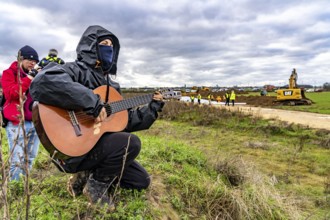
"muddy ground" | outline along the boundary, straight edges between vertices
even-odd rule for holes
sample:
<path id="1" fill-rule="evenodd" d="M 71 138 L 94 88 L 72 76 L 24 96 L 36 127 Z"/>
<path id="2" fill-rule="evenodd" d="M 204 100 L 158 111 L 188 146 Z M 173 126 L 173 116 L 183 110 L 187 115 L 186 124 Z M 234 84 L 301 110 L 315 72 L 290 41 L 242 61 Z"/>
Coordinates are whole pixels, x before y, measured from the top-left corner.
<path id="1" fill-rule="evenodd" d="M 277 98 L 274 96 L 266 96 L 254 95 L 250 95 L 246 92 L 236 92 L 236 98 L 235 102 L 238 103 L 246 103 L 246 105 L 258 107 L 269 107 L 274 105 L 273 102 Z M 214 97 L 214 101 L 216 101 L 216 99 L 219 95 L 222 98 L 221 102 L 225 102 L 224 98 L 225 92 L 211 92 Z M 142 93 L 123 93 L 123 98 L 128 98 L 144 94 Z M 205 91 L 201 91 L 202 99 L 207 99 L 209 92 Z M 188 93 L 182 93 L 182 96 L 188 96 L 189 98 L 190 94 Z M 196 93 L 194 93 L 196 99 L 197 96 Z"/>
<path id="2" fill-rule="evenodd" d="M 236 102 L 243 102 L 247 104 L 247 105 L 254 106 L 259 107 L 257 106 L 263 107 L 275 105 L 273 103 L 274 100 L 275 102 L 276 98 L 275 96 L 237 96 Z"/>
<path id="3" fill-rule="evenodd" d="M 236 92 L 236 98 L 235 102 L 242 103 L 246 103 L 247 105 L 259 107 L 264 107 L 271 106 L 275 105 L 272 102 L 276 100 L 276 96 L 270 96 L 252 95 L 248 95 L 248 93 L 244 92 Z M 214 102 L 219 95 L 222 99 L 222 102 L 226 101 L 224 99 L 225 92 L 213 92 L 212 94 L 214 97 Z M 207 99 L 208 93 L 208 92 L 203 91 L 201 92 L 202 98 Z M 188 95 L 190 94 L 186 94 L 184 95 Z"/>
<path id="4" fill-rule="evenodd" d="M 250 113 L 254 115 L 263 117 L 269 119 L 277 119 L 291 123 L 301 124 L 313 128 L 330 130 L 330 116 L 321 114 L 293 111 L 270 108 L 274 105 L 272 101 L 276 100 L 276 96 L 271 96 L 249 95 L 246 93 L 241 93 L 237 92 L 236 101 L 238 103 L 246 103 L 246 105 L 235 105 L 234 109 L 245 112 Z M 123 93 L 124 98 L 128 98 L 136 96 L 142 94 L 130 93 Z M 212 93 L 215 98 L 218 96 L 223 97 L 225 92 L 216 92 Z M 202 99 L 207 99 L 208 92 L 204 92 L 202 95 Z M 222 106 L 219 105 L 219 107 L 226 107 L 224 105 Z M 187 94 L 183 94 L 184 96 L 189 95 Z M 231 105 L 229 108 L 233 108 Z M 222 97 L 222 102 L 224 101 Z"/>

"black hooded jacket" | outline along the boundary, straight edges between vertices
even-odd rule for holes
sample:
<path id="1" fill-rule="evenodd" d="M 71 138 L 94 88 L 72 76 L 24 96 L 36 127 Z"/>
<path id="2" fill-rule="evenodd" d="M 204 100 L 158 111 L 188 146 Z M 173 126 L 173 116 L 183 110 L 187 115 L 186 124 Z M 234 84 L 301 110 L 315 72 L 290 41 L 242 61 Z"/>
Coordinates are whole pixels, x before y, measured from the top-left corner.
<path id="1" fill-rule="evenodd" d="M 111 38 L 113 45 L 113 61 L 112 66 L 109 72 L 111 74 L 116 74 L 117 68 L 117 61 L 119 53 L 120 45 L 116 36 L 102 27 L 97 25 L 88 27 L 82 36 L 76 50 L 78 59 L 74 62 L 68 62 L 63 65 L 59 65 L 55 63 L 51 63 L 44 68 L 34 79 L 30 87 L 30 92 L 34 101 L 66 109 L 75 110 L 83 110 L 88 114 L 97 117 L 104 104 L 100 99 L 99 95 L 93 93 L 94 89 L 102 85 L 108 85 L 114 88 L 120 93 L 120 88 L 119 84 L 110 79 L 108 74 L 104 74 L 98 62 L 98 43 L 105 38 Z M 161 110 L 165 103 L 153 100 L 147 105 L 137 108 L 129 110 L 129 121 L 125 131 L 129 132 L 147 129 L 151 126 L 158 116 L 157 112 Z"/>

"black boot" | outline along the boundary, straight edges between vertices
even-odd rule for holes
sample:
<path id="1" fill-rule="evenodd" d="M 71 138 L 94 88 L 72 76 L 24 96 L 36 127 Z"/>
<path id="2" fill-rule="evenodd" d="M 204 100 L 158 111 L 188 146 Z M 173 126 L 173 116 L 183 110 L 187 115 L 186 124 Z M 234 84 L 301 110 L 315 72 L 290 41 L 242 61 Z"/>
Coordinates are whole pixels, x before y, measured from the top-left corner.
<path id="1" fill-rule="evenodd" d="M 76 173 L 69 178 L 67 185 L 67 189 L 70 195 L 74 197 L 81 195 L 83 191 L 83 189 L 87 182 L 89 176 L 89 172 L 87 171 L 83 171 Z"/>
<path id="2" fill-rule="evenodd" d="M 109 207 L 109 209 L 114 209 L 114 205 L 112 201 L 112 200 L 108 194 L 108 188 L 110 187 L 110 183 L 101 182 L 96 180 L 92 178 L 92 174 L 88 179 L 86 184 L 83 190 L 84 195 L 87 196 L 87 197 L 92 204 L 96 204 L 99 203 L 102 205 L 108 205 Z"/>

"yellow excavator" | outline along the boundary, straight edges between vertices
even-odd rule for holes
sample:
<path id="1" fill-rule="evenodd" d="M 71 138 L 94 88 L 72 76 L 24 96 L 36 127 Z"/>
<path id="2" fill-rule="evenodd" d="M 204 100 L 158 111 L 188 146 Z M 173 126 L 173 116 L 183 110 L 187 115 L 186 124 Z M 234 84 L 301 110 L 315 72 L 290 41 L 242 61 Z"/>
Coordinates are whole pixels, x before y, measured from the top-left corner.
<path id="1" fill-rule="evenodd" d="M 289 79 L 289 88 L 287 89 L 278 89 L 277 92 L 277 96 L 275 101 L 274 102 L 275 105 L 292 105 L 290 106 L 299 105 L 311 105 L 312 103 L 311 99 L 306 98 L 304 92 L 304 88 L 298 88 L 297 83 L 297 78 L 298 78 L 297 74 L 296 69 L 293 69 Z"/>

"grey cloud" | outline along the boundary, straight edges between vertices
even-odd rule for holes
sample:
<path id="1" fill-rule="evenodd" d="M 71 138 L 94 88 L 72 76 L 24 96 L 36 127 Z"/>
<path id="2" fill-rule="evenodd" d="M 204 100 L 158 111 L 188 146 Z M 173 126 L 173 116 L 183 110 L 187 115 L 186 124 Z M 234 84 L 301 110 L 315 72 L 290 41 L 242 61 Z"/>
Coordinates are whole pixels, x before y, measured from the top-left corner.
<path id="1" fill-rule="evenodd" d="M 305 78 L 317 77 L 325 81 L 324 74 L 314 69 L 315 65 L 312 61 L 321 53 L 327 53 L 330 47 L 329 34 L 327 30 L 311 32 L 311 25 L 318 24 L 320 28 L 330 25 L 328 8 L 330 4 L 325 1 L 317 0 L 312 2 L 305 0 L 280 1 L 274 0 L 266 1 L 262 0 L 204 1 L 194 1 L 194 5 L 189 1 L 181 0 L 162 2 L 144 0 L 133 2 L 128 0 L 116 1 L 106 1 L 100 0 L 85 2 L 75 0 L 66 2 L 59 1 L 51 2 L 33 0 L 29 1 L 16 0 L 12 3 L 26 7 L 35 7 L 44 12 L 42 28 L 38 30 L 38 24 L 31 24 L 32 33 L 21 33 L 21 26 L 17 26 L 12 19 L 8 27 L 0 29 L 0 54 L 6 62 L 12 58 L 22 44 L 31 44 L 35 46 L 40 56 L 46 55 L 50 46 L 58 49 L 65 60 L 73 61 L 75 57 L 75 51 L 62 51 L 70 44 L 74 49 L 83 31 L 90 25 L 98 24 L 107 28 L 118 36 L 122 46 L 118 67 L 119 72 L 118 77 L 120 81 L 124 82 L 123 86 L 147 85 L 168 84 L 177 86 L 185 84 L 189 85 L 232 85 L 254 83 L 262 84 L 269 81 L 286 81 L 292 68 L 296 67 L 299 73 L 300 69 L 306 73 L 314 74 Z M 63 37 L 68 34 L 76 37 L 77 42 L 69 42 Z M 51 33 L 47 30 L 64 31 L 63 36 Z M 301 14 L 300 10 L 309 12 L 308 19 L 303 19 L 305 14 Z M 324 63 L 322 69 L 329 69 L 330 64 Z M 143 80 L 155 77 L 153 82 Z M 289 22 L 293 17 L 295 22 Z"/>

